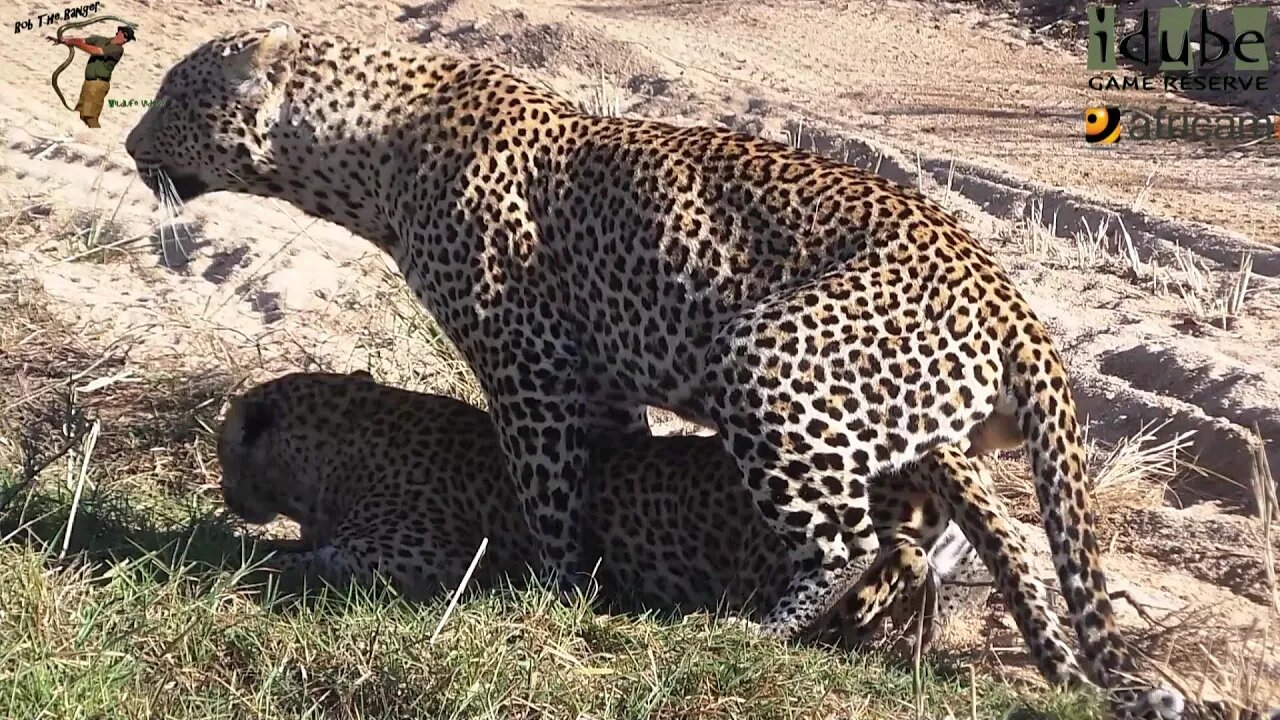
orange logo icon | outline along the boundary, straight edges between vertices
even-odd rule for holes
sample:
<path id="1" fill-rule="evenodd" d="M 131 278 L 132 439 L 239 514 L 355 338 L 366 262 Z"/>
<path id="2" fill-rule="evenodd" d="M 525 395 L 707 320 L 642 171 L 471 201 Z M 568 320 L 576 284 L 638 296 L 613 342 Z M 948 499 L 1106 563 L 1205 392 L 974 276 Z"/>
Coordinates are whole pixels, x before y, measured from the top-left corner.
<path id="1" fill-rule="evenodd" d="M 1090 144 L 1099 144 L 1106 145 L 1113 144 L 1119 140 L 1121 134 L 1120 117 L 1120 110 L 1116 107 L 1091 107 L 1085 109 L 1085 139 Z"/>

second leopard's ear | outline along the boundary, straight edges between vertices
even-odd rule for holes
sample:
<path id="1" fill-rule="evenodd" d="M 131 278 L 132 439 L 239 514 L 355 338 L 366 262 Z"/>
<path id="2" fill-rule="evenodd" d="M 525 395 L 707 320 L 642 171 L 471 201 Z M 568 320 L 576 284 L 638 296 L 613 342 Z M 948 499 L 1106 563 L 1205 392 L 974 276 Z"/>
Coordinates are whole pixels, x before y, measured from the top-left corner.
<path id="1" fill-rule="evenodd" d="M 240 410 L 241 416 L 241 443 L 245 446 L 251 445 L 276 423 L 276 414 L 275 409 L 271 401 L 264 399 L 244 399 Z"/>

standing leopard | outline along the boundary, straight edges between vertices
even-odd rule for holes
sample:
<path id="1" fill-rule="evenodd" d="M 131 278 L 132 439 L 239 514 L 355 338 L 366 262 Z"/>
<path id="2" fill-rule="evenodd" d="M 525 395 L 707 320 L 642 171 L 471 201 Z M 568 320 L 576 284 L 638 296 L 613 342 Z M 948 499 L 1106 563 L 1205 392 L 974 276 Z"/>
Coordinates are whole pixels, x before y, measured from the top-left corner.
<path id="1" fill-rule="evenodd" d="M 292 373 L 254 387 L 232 400 L 217 439 L 224 503 L 237 517 L 262 524 L 280 513 L 300 523 L 301 539 L 270 562 L 292 586 L 305 581 L 370 586 L 383 577 L 412 599 L 432 598 L 459 585 L 483 537 L 490 541 L 470 587 L 490 588 L 502 581 L 517 581 L 538 564 L 535 542 L 521 514 L 519 496 L 509 479 L 492 419 L 485 411 L 449 397 L 413 392 L 377 383 L 367 374 Z M 734 462 L 714 437 L 659 437 L 637 433 L 592 438 L 593 450 L 607 450 L 589 474 L 593 492 L 585 504 L 588 557 L 601 560 L 595 574 L 603 595 L 623 610 L 725 611 L 755 616 L 787 588 L 788 549 L 754 509 L 751 495 L 741 484 Z M 900 627 L 923 601 L 927 644 L 936 627 L 960 606 L 986 593 L 967 584 L 986 576 L 974 549 L 948 520 L 944 507 L 925 492 L 922 468 L 912 467 L 873 494 L 873 518 L 888 540 L 891 530 L 910 527 L 930 549 L 930 572 L 920 597 L 902 596 L 889 613 Z M 819 638 L 835 645 L 856 646 L 869 638 L 844 625 L 837 614 Z"/>
<path id="2" fill-rule="evenodd" d="M 766 520 L 791 548 L 792 579 L 762 621 L 762 631 L 781 638 L 800 637 L 842 602 L 847 603 L 873 552 L 919 568 L 924 551 L 902 544 L 880 549 L 869 511 L 868 488 L 913 461 L 964 462 L 954 447 L 995 416 L 1013 420 L 1029 455 L 1054 562 L 1086 667 L 1083 672 L 1037 608 L 1016 607 L 1013 612 L 1044 676 L 1056 683 L 1094 682 L 1112 692 L 1116 714 L 1126 717 L 1180 716 L 1182 695 L 1142 684 L 1116 625 L 1093 526 L 1080 427 L 1066 371 L 1048 333 L 994 257 L 949 214 L 919 193 L 867 171 L 764 139 L 708 127 L 678 127 L 657 121 L 587 115 L 566 99 L 497 65 L 398 45 L 370 46 L 276 23 L 211 39 L 172 67 L 125 145 L 149 189 L 186 201 L 219 190 L 279 198 L 365 238 L 392 257 L 415 293 L 466 359 L 488 398 L 506 460 L 547 573 L 567 584 L 582 570 L 581 503 L 592 432 L 643 430 L 645 404 L 694 416 L 714 425 Z"/>

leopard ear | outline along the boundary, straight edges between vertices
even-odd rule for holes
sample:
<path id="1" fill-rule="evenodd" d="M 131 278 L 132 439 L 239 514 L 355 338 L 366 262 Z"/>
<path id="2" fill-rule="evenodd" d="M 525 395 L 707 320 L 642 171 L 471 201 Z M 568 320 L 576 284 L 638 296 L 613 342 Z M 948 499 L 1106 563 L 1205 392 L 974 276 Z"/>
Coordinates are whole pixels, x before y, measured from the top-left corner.
<path id="1" fill-rule="evenodd" d="M 240 424 L 240 438 L 242 445 L 247 446 L 254 443 L 258 439 L 268 430 L 276 424 L 276 415 L 275 408 L 269 400 L 263 399 L 244 399 L 239 410 Z"/>
<path id="2" fill-rule="evenodd" d="M 228 75 L 237 81 L 253 84 L 266 83 L 270 80 L 269 75 L 272 68 L 296 54 L 300 45 L 300 35 L 290 23 L 277 21 L 270 24 L 259 36 L 240 43 L 229 45 L 223 49 L 222 54 L 226 61 L 226 68 Z"/>
<path id="3" fill-rule="evenodd" d="M 357 369 L 347 373 L 350 377 L 362 379 L 370 381 L 374 381 L 374 378 L 372 374 L 366 370 L 361 369 Z"/>
<path id="4" fill-rule="evenodd" d="M 258 43 L 259 55 L 271 59 L 296 50 L 300 43 L 299 35 L 295 27 L 287 21 L 277 20 L 268 25 L 268 32 Z"/>

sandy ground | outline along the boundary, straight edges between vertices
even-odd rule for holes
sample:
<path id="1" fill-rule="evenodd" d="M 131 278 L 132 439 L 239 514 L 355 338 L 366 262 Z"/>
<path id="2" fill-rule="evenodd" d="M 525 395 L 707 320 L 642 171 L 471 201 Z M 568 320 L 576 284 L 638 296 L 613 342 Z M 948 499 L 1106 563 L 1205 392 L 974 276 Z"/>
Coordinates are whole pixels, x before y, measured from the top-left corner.
<path id="1" fill-rule="evenodd" d="M 827 152 L 924 188 L 996 248 L 1064 348 L 1094 440 L 1111 444 L 1160 422 L 1154 442 L 1175 440 L 1185 451 L 1166 491 L 1138 504 L 1123 493 L 1099 494 L 1116 590 L 1129 590 L 1151 621 L 1121 601 L 1125 623 L 1194 690 L 1240 695 L 1251 676 L 1271 677 L 1252 691 L 1256 700 L 1280 704 L 1280 662 L 1274 652 L 1258 662 L 1260 638 L 1276 639 L 1277 599 L 1268 590 L 1252 480 L 1256 456 L 1280 468 L 1280 362 L 1280 154 L 1273 143 L 1244 148 L 1130 145 L 1112 152 L 1089 149 L 1081 139 L 1081 110 L 1099 99 L 1087 89 L 1082 51 L 1060 32 L 1035 33 L 1044 16 L 1013 16 L 998 2 L 947 5 L 913 0 L 865 1 L 441 0 L 419 4 L 270 2 L 265 14 L 240 1 L 113 2 L 105 11 L 139 23 L 139 39 L 115 73 L 111 97 L 150 99 L 165 68 L 214 33 L 279 17 L 372 41 L 387 39 L 492 57 L 585 102 L 679 123 L 717 123 Z M 2 185 L 12 223 L 0 238 L 2 268 L 38 283 L 52 300 L 51 310 L 104 343 L 128 343 L 134 364 L 233 365 L 258 379 L 300 367 L 379 367 L 382 379 L 440 391 L 457 391 L 457 374 L 393 361 L 410 350 L 396 338 L 398 283 L 366 241 L 276 202 L 221 194 L 190 204 L 181 230 L 158 228 L 155 203 L 137 181 L 121 143 L 142 108 L 109 108 L 98 131 L 88 131 L 57 103 L 47 76 L 65 55 L 35 30 L 7 37 L 1 48 L 0 117 L 5 137 Z M 953 649 L 1014 670 L 1022 660 L 1017 639 L 997 613 L 986 612 L 952 632 Z M 1253 260 L 1242 307 L 1226 322 L 1214 307 L 1228 295 L 1245 255 Z M 124 248 L 102 262 L 74 232 L 93 227 L 92 217 L 110 217 L 100 241 Z M 1107 102 L 1211 108 L 1193 98 L 1114 95 Z M 0 17 L 13 23 L 51 8 L 4 0 Z M 74 101 L 81 58 L 61 79 Z"/>

